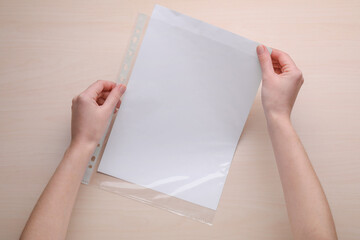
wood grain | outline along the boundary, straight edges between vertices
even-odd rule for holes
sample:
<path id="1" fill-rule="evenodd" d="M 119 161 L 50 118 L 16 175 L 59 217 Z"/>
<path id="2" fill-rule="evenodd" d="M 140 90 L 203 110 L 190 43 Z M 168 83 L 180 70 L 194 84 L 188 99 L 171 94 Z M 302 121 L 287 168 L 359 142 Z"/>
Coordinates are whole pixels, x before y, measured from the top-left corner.
<path id="1" fill-rule="evenodd" d="M 333 0 L 255 1 L 215 0 L 183 1 L 110 0 L 100 1 L 56 1 L 52 0 L 8 1 L 0 0 L 0 239 L 17 239 L 30 213 L 40 194 L 59 162 L 69 142 L 71 98 L 97 79 L 115 80 L 137 13 L 141 12 L 150 15 L 153 7 L 157 3 L 249 38 L 288 52 L 305 74 L 305 83 L 300 93 L 292 116 L 294 124 L 307 150 L 324 188 L 331 206 L 340 239 L 360 239 L 360 123 L 360 2 Z M 235 155 L 214 222 L 212 227 L 88 186 L 82 186 L 74 210 L 68 232 L 68 239 L 284 239 L 292 239 L 281 187 L 266 127 L 259 93 L 253 106 Z"/>

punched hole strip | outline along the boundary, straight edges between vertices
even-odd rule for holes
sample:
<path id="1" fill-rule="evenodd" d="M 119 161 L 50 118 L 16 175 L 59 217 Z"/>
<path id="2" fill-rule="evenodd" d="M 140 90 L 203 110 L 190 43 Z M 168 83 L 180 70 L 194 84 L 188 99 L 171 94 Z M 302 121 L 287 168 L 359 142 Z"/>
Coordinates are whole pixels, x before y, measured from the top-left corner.
<path id="1" fill-rule="evenodd" d="M 132 64 L 133 64 L 136 57 L 137 50 L 139 49 L 140 41 L 146 28 L 148 17 L 144 14 L 139 14 L 137 17 L 135 27 L 131 36 L 129 44 L 122 64 L 120 68 L 120 72 L 117 79 L 116 83 L 126 85 L 132 68 Z M 101 151 L 103 148 L 104 142 L 110 127 L 114 114 L 115 108 L 109 120 L 105 133 L 100 141 L 97 146 L 89 161 L 82 180 L 82 184 L 89 184 L 92 174 L 97 163 L 99 159 Z"/>

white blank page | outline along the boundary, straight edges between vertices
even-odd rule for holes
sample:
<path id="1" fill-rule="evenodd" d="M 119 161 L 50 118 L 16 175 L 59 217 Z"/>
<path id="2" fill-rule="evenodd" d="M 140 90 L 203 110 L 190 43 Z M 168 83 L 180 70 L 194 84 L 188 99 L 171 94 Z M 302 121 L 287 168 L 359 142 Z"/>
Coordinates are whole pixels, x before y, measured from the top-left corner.
<path id="1" fill-rule="evenodd" d="M 259 85 L 261 78 L 261 72 L 256 53 L 256 43 L 229 32 L 157 5 L 154 10 L 149 23 L 120 108 L 99 167 L 97 171 L 215 210 L 218 204 L 235 149 Z"/>

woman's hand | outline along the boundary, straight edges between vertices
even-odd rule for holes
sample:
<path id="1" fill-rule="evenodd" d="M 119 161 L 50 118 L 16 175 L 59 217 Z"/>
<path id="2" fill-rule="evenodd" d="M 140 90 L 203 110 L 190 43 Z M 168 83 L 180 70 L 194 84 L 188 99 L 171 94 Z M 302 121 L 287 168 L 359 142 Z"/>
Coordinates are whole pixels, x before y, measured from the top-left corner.
<path id="1" fill-rule="evenodd" d="M 73 98 L 72 105 L 72 114 L 71 133 L 72 143 L 78 143 L 94 145 L 98 144 L 98 143 L 105 132 L 111 115 L 115 108 L 119 108 L 120 104 L 120 99 L 126 89 L 125 85 L 116 85 L 115 82 L 98 80 L 87 88 L 84 92 Z"/>
<path id="2" fill-rule="evenodd" d="M 304 81 L 302 74 L 293 61 L 287 54 L 279 50 L 273 49 L 271 56 L 265 46 L 258 46 L 257 51 L 262 71 L 262 102 L 268 125 L 268 129 L 274 152 L 282 184 L 291 227 L 294 235 L 294 239 L 337 239 L 335 226 L 327 200 L 320 183 L 302 144 L 291 123 L 290 118 L 291 111 L 299 91 Z"/>
<path id="3" fill-rule="evenodd" d="M 24 229 L 20 239 L 65 239 L 70 218 L 82 177 L 95 147 L 106 130 L 110 117 L 116 106 L 120 107 L 120 98 L 127 88 L 123 85 L 117 85 L 113 82 L 107 81 L 96 81 L 89 88 L 73 99 L 72 110 L 72 141 L 70 146 L 65 153 L 63 158 L 50 181 L 40 197 Z"/>
<path id="4" fill-rule="evenodd" d="M 269 53 L 266 47 L 260 44 L 257 48 L 257 52 L 262 71 L 262 92 L 261 92 L 263 108 L 267 119 L 272 118 L 283 118 L 290 119 L 290 114 L 299 91 L 304 81 L 301 71 L 297 67 L 289 55 L 277 49 L 273 49 L 271 55 Z"/>

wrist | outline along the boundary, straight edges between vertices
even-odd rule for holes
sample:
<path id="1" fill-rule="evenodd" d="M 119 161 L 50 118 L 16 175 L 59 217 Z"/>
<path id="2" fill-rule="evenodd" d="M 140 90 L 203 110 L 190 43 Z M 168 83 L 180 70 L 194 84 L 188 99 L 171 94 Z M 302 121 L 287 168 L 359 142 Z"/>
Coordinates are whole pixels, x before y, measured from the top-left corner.
<path id="1" fill-rule="evenodd" d="M 291 120 L 289 114 L 272 112 L 266 112 L 265 114 L 267 122 L 268 127 L 277 126 L 277 125 L 284 126 L 292 126 Z"/>
<path id="2" fill-rule="evenodd" d="M 68 150 L 77 151 L 79 151 L 83 153 L 84 154 L 91 155 L 94 151 L 97 145 L 97 143 L 93 142 L 85 141 L 77 139 L 72 139 L 68 148 Z"/>

